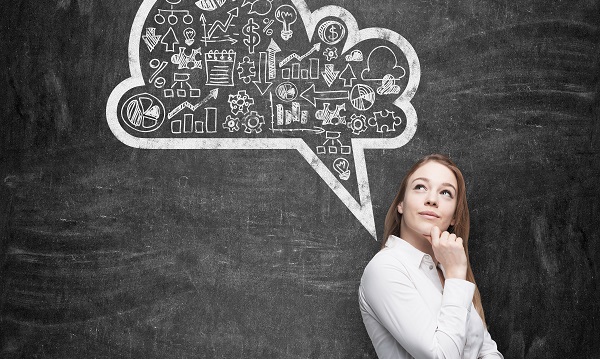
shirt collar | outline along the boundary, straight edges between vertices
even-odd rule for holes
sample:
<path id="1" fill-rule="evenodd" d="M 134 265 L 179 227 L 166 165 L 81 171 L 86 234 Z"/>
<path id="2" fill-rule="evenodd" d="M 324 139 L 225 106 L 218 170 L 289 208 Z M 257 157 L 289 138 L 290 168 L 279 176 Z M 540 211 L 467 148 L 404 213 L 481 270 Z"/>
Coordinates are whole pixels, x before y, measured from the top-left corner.
<path id="1" fill-rule="evenodd" d="M 421 251 L 414 247 L 409 243 L 402 239 L 394 235 L 390 235 L 384 247 L 392 249 L 402 257 L 403 261 L 412 265 L 416 268 L 419 268 L 423 259 L 427 254 Z"/>

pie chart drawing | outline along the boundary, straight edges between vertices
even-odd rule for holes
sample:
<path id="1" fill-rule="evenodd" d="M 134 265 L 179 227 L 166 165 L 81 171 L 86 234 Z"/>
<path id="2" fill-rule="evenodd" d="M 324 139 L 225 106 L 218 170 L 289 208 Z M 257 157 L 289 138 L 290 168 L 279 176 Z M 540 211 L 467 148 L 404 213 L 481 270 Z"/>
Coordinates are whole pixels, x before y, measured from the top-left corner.
<path id="1" fill-rule="evenodd" d="M 362 84 L 356 84 L 352 89 L 350 95 L 350 102 L 354 108 L 360 111 L 365 111 L 371 108 L 375 101 L 375 92 L 370 86 Z"/>
<path id="2" fill-rule="evenodd" d="M 296 99 L 298 92 L 297 88 L 293 83 L 289 82 L 286 82 L 279 84 L 276 89 L 276 93 L 279 98 L 284 101 L 292 101 Z"/>
<path id="3" fill-rule="evenodd" d="M 163 124 L 165 117 L 165 111 L 164 106 L 160 100 L 151 94 L 144 93 L 130 97 L 122 106 L 121 111 L 121 115 L 124 123 L 134 130 L 140 132 L 151 132 L 156 130 Z"/>

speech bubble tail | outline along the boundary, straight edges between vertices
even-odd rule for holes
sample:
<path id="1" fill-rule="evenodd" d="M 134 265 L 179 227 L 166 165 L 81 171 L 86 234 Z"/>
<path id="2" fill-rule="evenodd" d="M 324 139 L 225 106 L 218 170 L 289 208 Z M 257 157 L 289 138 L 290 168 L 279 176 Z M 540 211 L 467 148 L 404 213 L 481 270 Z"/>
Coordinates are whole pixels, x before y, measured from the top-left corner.
<path id="1" fill-rule="evenodd" d="M 360 202 L 356 200 L 338 179 L 313 151 L 308 145 L 304 144 L 297 149 L 300 153 L 310 165 L 319 175 L 338 197 L 354 215 L 376 241 L 377 237 L 369 185 L 363 149 L 355 150 L 354 155 Z"/>

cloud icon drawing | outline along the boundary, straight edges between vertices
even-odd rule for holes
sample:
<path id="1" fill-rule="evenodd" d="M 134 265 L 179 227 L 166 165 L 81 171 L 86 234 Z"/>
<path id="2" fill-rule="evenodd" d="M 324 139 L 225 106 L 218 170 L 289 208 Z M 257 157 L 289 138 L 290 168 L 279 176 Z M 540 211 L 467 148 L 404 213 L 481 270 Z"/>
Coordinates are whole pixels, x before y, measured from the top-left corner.
<path id="1" fill-rule="evenodd" d="M 419 60 L 412 46 L 399 33 L 383 28 L 359 29 L 352 14 L 339 6 L 327 6 L 311 11 L 303 0 L 282 1 L 272 0 L 203 0 L 191 3 L 180 0 L 145 0 L 141 5 L 132 24 L 129 41 L 129 65 L 131 76 L 115 87 L 107 102 L 106 112 L 108 125 L 115 136 L 127 146 L 151 149 L 194 149 L 215 150 L 296 149 L 375 239 L 376 235 L 364 149 L 397 149 L 410 141 L 416 131 L 417 116 L 411 102 L 420 81 Z"/>

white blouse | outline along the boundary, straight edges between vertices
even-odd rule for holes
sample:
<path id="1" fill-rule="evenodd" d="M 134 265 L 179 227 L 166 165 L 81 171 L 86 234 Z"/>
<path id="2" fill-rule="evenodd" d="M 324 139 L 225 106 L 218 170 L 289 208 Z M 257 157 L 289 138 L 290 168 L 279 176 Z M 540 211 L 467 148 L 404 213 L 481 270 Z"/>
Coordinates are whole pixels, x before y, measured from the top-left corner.
<path id="1" fill-rule="evenodd" d="M 459 279 L 446 279 L 443 288 L 432 257 L 420 251 L 407 242 L 395 236 L 390 236 L 386 243 L 386 248 L 376 254 L 365 268 L 359 289 L 360 308 L 364 323 L 379 358 L 384 359 L 466 358 L 470 359 L 487 358 L 503 358 L 472 303 L 475 287 L 473 283 Z"/>

